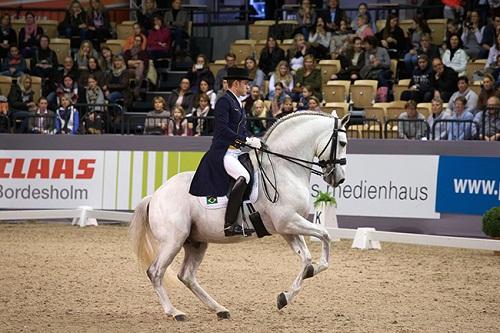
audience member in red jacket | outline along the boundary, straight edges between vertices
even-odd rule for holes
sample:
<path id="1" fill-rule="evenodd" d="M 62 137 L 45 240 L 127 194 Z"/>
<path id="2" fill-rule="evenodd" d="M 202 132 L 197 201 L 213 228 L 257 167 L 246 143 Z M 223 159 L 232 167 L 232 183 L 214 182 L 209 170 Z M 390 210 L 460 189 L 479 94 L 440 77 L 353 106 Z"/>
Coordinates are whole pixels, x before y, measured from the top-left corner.
<path id="1" fill-rule="evenodd" d="M 153 20 L 154 24 L 153 29 L 148 32 L 147 41 L 147 52 L 150 59 L 156 60 L 170 56 L 171 42 L 171 37 L 170 30 L 163 23 L 163 19 L 161 15 L 155 15 Z"/>

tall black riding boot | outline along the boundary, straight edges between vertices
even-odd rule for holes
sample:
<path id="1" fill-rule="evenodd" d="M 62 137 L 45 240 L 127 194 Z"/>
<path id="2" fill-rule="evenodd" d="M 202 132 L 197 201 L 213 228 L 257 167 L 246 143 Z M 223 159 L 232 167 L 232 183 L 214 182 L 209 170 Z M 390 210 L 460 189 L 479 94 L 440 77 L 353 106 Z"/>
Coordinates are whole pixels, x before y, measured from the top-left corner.
<path id="1" fill-rule="evenodd" d="M 244 177 L 240 176 L 236 181 L 229 195 L 228 202 L 225 215 L 225 224 L 224 226 L 225 236 L 244 235 L 249 235 L 255 230 L 251 229 L 245 229 L 237 223 L 237 219 L 239 211 L 243 198 L 243 196 L 247 188 L 247 184 Z"/>

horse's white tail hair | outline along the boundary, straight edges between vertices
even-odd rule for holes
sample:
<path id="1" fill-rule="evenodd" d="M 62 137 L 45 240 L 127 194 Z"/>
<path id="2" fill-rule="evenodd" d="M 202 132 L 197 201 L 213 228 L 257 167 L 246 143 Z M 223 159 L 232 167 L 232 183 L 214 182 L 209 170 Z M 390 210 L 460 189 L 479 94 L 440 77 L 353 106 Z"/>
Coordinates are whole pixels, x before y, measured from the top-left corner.
<path id="1" fill-rule="evenodd" d="M 158 243 L 152 234 L 149 223 L 148 210 L 148 206 L 153 196 L 145 196 L 135 209 L 129 229 L 129 233 L 132 243 L 133 249 L 138 259 L 141 268 L 146 269 L 148 268 L 156 256 L 158 247 Z"/>

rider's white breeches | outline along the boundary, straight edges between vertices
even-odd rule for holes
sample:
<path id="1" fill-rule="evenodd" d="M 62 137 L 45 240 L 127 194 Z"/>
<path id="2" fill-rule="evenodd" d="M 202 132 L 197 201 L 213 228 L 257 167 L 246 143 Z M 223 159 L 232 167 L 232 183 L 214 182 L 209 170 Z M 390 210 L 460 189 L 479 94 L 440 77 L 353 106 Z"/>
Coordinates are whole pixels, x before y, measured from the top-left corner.
<path id="1" fill-rule="evenodd" d="M 230 176 L 236 180 L 241 176 L 244 177 L 247 184 L 250 182 L 250 176 L 248 172 L 242 164 L 238 161 L 238 156 L 242 154 L 241 150 L 237 149 L 228 149 L 224 157 L 223 161 L 224 167 L 226 171 Z"/>

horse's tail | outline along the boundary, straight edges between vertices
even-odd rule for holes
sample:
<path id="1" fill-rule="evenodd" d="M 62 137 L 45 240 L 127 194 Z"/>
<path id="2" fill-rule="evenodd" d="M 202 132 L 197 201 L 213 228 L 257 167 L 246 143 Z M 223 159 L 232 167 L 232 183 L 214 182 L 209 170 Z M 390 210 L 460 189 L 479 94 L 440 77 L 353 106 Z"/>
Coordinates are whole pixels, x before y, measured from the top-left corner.
<path id="1" fill-rule="evenodd" d="M 135 209 L 129 229 L 129 233 L 132 243 L 133 249 L 138 259 L 139 263 L 143 269 L 147 269 L 152 262 L 156 255 L 158 244 L 151 231 L 149 223 L 148 209 L 152 196 L 145 196 Z"/>

